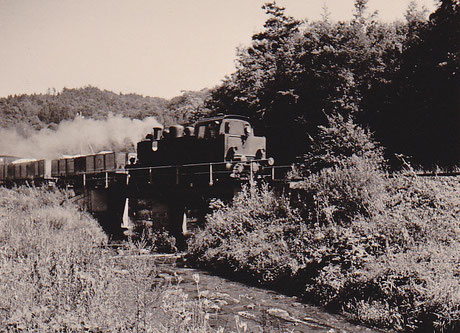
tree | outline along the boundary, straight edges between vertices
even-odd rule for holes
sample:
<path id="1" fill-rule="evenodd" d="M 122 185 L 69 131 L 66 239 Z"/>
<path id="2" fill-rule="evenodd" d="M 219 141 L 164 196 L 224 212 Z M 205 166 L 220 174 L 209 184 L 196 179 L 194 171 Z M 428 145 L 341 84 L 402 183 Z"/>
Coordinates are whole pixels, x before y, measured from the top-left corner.
<path id="1" fill-rule="evenodd" d="M 254 35 L 252 45 L 237 52 L 237 70 L 212 92 L 208 107 L 214 112 L 244 114 L 259 122 L 265 130 L 271 152 L 281 162 L 290 162 L 307 149 L 307 138 L 315 134 L 319 125 L 326 124 L 328 116 L 335 113 L 354 117 L 359 124 L 372 129 L 377 139 L 389 147 L 388 154 L 401 153 L 414 156 L 414 161 L 427 165 L 431 163 L 448 164 L 458 163 L 458 114 L 459 32 L 458 1 L 444 0 L 428 22 L 425 18 L 425 12 L 418 9 L 414 2 L 409 5 L 406 15 L 407 22 L 382 23 L 377 21 L 376 13 L 369 14 L 367 10 L 367 0 L 356 0 L 354 17 L 351 21 L 331 23 L 325 14 L 322 20 L 315 22 L 300 22 L 286 15 L 284 9 L 272 1 L 263 7 L 268 16 L 263 31 Z M 447 145 L 447 150 L 438 149 Z"/>
<path id="2" fill-rule="evenodd" d="M 459 74 L 460 28 L 459 23 L 460 19 L 458 1 L 446 0 L 440 2 L 439 8 L 430 16 L 430 20 L 424 23 L 420 21 L 420 15 L 411 6 L 405 18 L 409 20 L 406 30 L 406 38 L 400 60 L 400 66 L 394 77 L 392 88 L 392 103 L 387 106 L 380 127 L 376 129 L 379 139 L 388 146 L 390 151 L 398 151 L 413 157 L 413 163 L 428 167 L 435 165 L 454 166 L 460 162 L 460 138 L 458 129 L 460 124 L 459 85 L 460 79 Z"/>

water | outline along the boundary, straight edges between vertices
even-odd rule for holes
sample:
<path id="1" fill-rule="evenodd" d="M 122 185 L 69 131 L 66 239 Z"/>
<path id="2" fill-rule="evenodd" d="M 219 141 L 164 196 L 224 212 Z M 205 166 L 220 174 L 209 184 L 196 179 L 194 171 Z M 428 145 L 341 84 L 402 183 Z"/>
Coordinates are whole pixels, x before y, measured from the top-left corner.
<path id="1" fill-rule="evenodd" d="M 305 303 L 296 297 L 288 296 L 269 290 L 254 287 L 213 275 L 207 272 L 185 267 L 177 264 L 174 256 L 153 256 L 158 272 L 155 278 L 159 283 L 176 283 L 179 279 L 181 288 L 191 297 L 200 298 L 210 316 L 210 323 L 214 328 L 223 327 L 225 332 L 230 331 L 238 332 L 237 323 L 244 323 L 247 327 L 247 332 L 377 332 L 381 331 L 349 323 L 344 317 L 326 312 L 320 308 Z M 197 273 L 199 277 L 198 289 L 196 281 Z"/>

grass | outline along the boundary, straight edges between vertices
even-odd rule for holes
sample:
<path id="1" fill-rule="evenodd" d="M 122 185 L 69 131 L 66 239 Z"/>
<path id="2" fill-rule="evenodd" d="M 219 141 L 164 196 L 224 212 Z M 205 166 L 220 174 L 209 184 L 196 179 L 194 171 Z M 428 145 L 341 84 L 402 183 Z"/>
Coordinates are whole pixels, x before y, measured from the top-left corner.
<path id="1" fill-rule="evenodd" d="M 0 331 L 51 331 L 68 332 L 72 331 L 143 332 L 209 332 L 208 316 L 198 300 L 190 299 L 180 286 L 179 281 L 163 284 L 155 283 L 156 266 L 139 256 L 118 256 L 106 248 L 107 238 L 95 220 L 69 202 L 66 193 L 48 191 L 44 189 L 26 188 L 10 189 L 0 188 L 0 269 Z M 133 254 L 139 252 L 133 249 Z"/>

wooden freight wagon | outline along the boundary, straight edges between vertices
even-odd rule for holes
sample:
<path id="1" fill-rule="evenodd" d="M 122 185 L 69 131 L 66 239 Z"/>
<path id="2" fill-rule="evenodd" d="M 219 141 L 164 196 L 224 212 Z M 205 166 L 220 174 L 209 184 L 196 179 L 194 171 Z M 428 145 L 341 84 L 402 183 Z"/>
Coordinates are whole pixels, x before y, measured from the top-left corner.
<path id="1" fill-rule="evenodd" d="M 58 177 L 59 175 L 59 160 L 57 159 L 55 159 L 51 161 L 51 176 L 54 177 Z"/>
<path id="2" fill-rule="evenodd" d="M 127 153 L 120 152 L 118 153 L 110 151 L 105 151 L 99 153 L 95 155 L 95 171 L 112 171 L 121 169 L 125 169 L 124 168 L 127 162 Z"/>
<path id="3" fill-rule="evenodd" d="M 106 154 L 105 155 L 105 169 L 108 170 L 117 170 L 124 169 L 127 163 L 128 155 L 127 153 L 119 152 L 120 153 L 111 152 Z"/>
<path id="4" fill-rule="evenodd" d="M 31 168 L 30 163 L 34 161 L 36 161 L 32 159 L 20 159 L 13 161 L 11 164 L 13 169 L 9 179 L 14 180 L 23 180 L 31 178 L 29 175 L 31 172 Z"/>
<path id="5" fill-rule="evenodd" d="M 91 173 L 95 171 L 95 156 L 93 155 L 88 155 L 85 157 L 86 165 L 86 171 L 87 173 Z"/>

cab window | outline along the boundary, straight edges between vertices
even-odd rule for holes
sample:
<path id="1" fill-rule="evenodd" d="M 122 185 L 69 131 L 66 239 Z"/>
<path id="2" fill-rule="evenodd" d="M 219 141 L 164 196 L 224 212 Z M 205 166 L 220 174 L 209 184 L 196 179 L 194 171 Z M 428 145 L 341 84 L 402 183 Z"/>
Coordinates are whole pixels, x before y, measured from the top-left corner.
<path id="1" fill-rule="evenodd" d="M 225 134 L 236 135 L 238 135 L 239 136 L 244 134 L 245 132 L 245 127 L 247 126 L 251 127 L 250 126 L 248 123 L 240 121 L 228 121 L 225 123 L 224 130 Z"/>
<path id="2" fill-rule="evenodd" d="M 206 134 L 206 138 L 215 138 L 219 135 L 220 123 L 219 121 L 215 121 L 208 123 Z"/>
<path id="3" fill-rule="evenodd" d="M 203 123 L 205 124 L 200 124 L 197 129 L 197 138 L 200 139 L 211 139 L 215 138 L 219 135 L 220 127 L 221 123 L 218 121 L 211 121 L 213 122 Z"/>

